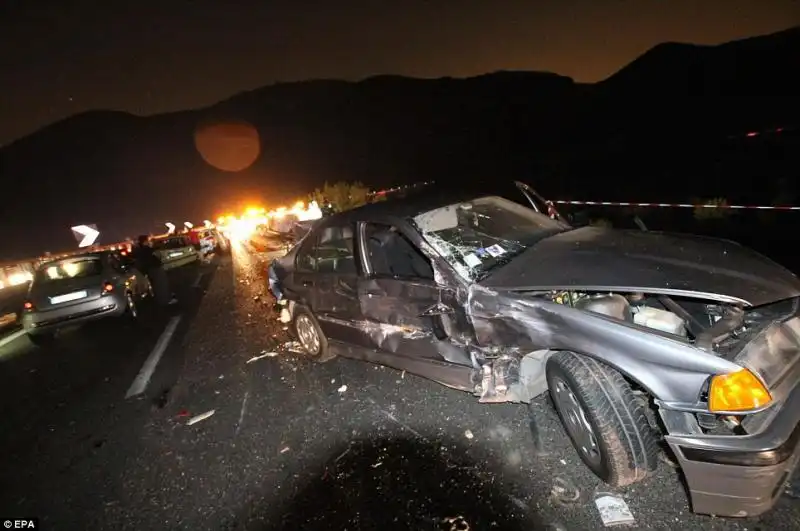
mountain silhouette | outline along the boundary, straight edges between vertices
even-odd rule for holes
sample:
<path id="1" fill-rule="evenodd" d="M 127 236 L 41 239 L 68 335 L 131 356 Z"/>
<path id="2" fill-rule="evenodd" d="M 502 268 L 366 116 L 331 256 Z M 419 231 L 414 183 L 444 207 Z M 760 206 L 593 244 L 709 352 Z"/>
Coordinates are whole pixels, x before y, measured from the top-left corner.
<path id="1" fill-rule="evenodd" d="M 0 174 L 5 193 L 0 223 L 7 235 L 0 248 L 0 257 L 11 258 L 74 247 L 70 225 L 97 223 L 103 241 L 114 241 L 141 232 L 162 230 L 164 221 L 201 220 L 252 200 L 275 204 L 301 197 L 326 180 L 358 180 L 377 187 L 407 182 L 510 178 L 526 180 L 545 195 L 581 199 L 671 200 L 707 195 L 735 197 L 726 157 L 733 157 L 735 170 L 753 182 L 740 188 L 750 193 L 755 182 L 764 188 L 765 168 L 742 156 L 742 147 L 726 139 L 752 131 L 800 123 L 796 94 L 800 93 L 800 28 L 713 46 L 666 43 L 654 47 L 607 79 L 593 84 L 582 84 L 554 73 L 503 71 L 467 78 L 419 79 L 386 75 L 358 81 L 320 80 L 275 84 L 239 94 L 204 109 L 141 117 L 121 112 L 93 111 L 67 118 L 0 149 Z M 762 147 L 756 149 L 783 149 L 796 162 L 798 149 Z"/>

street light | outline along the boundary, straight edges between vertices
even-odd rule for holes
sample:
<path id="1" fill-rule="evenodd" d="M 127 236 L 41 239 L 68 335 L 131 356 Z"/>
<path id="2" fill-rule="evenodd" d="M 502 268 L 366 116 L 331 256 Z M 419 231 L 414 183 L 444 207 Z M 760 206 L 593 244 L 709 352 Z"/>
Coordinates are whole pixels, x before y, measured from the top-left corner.
<path id="1" fill-rule="evenodd" d="M 184 226 L 188 229 L 192 229 L 194 226 L 191 222 L 187 221 L 184 224 Z"/>
<path id="2" fill-rule="evenodd" d="M 167 227 L 168 231 L 168 233 L 172 233 L 174 232 L 176 227 L 175 226 L 174 224 L 170 222 L 166 222 L 165 225 Z"/>

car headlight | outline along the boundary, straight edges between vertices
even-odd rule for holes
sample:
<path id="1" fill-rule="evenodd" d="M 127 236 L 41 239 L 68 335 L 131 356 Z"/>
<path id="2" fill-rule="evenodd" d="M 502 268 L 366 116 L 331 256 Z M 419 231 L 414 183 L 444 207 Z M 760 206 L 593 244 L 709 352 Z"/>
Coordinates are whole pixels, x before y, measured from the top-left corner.
<path id="1" fill-rule="evenodd" d="M 735 372 L 713 376 L 710 383 L 708 395 L 708 407 L 710 412 L 741 412 L 763 408 L 769 405 L 772 401 L 771 395 L 759 378 L 746 368 Z"/>

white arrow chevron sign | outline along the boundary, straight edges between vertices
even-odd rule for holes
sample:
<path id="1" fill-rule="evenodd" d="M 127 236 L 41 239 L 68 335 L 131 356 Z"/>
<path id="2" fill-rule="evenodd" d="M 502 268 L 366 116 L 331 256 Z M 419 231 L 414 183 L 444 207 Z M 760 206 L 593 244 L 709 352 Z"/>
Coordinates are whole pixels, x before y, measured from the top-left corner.
<path id="1" fill-rule="evenodd" d="M 79 225 L 71 227 L 71 229 L 75 237 L 78 242 L 78 246 L 82 248 L 93 245 L 97 239 L 100 233 L 97 229 L 96 225 Z"/>

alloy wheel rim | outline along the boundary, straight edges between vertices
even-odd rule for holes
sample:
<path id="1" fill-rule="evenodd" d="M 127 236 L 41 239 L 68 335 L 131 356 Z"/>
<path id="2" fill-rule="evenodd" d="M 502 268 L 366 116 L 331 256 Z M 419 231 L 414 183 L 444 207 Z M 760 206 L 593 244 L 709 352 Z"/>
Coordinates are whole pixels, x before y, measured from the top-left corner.
<path id="1" fill-rule="evenodd" d="M 577 449 L 583 457 L 598 467 L 602 461 L 597 437 L 580 402 L 568 384 L 560 378 L 555 378 L 553 398 L 561 414 L 565 428 L 571 436 Z"/>
<path id="2" fill-rule="evenodd" d="M 306 315 L 302 315 L 298 317 L 296 325 L 298 336 L 303 347 L 310 354 L 315 355 L 319 352 L 320 344 L 319 336 L 311 320 Z"/>

